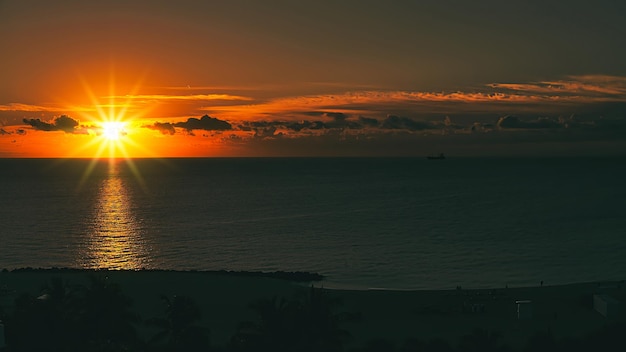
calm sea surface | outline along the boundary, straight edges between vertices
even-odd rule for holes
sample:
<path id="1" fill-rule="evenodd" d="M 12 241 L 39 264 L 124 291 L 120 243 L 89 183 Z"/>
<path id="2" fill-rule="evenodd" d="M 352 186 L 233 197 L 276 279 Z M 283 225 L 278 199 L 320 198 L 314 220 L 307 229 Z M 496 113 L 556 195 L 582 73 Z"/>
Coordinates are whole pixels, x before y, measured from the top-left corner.
<path id="1" fill-rule="evenodd" d="M 626 278 L 626 158 L 504 159 L 338 159 L 262 159 L 152 159 L 109 161 L 38 159 L 0 159 L 0 268 L 38 267 L 194 269 L 198 270 L 311 271 L 327 275 L 326 287 L 383 288 L 415 289 L 420 288 L 493 287 L 551 284 Z"/>

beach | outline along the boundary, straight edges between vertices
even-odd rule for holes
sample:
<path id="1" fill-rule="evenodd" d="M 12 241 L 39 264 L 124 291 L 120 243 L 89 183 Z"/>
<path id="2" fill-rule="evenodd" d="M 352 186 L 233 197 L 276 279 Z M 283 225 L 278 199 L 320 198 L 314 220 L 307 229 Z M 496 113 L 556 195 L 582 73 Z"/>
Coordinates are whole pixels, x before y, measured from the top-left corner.
<path id="1" fill-rule="evenodd" d="M 340 300 L 341 304 L 335 308 L 337 312 L 350 312 L 361 319 L 346 322 L 341 326 L 352 335 L 346 346 L 361 346 L 374 339 L 383 339 L 398 345 L 410 338 L 423 340 L 442 339 L 453 345 L 461 336 L 469 334 L 477 328 L 500 333 L 502 342 L 518 349 L 533 335 L 541 331 L 549 331 L 558 339 L 582 337 L 610 323 L 626 321 L 624 313 L 620 311 L 608 318 L 593 309 L 593 294 L 604 294 L 622 303 L 626 297 L 626 290 L 622 281 L 552 286 L 545 284 L 534 287 L 505 287 L 475 290 L 466 289 L 401 291 L 387 290 L 323 290 L 327 297 Z M 11 312 L 14 299 L 24 292 L 33 296 L 41 294 L 42 288 L 54 278 L 61 278 L 66 285 L 88 285 L 90 274 L 120 286 L 122 293 L 133 299 L 132 310 L 140 315 L 142 321 L 163 313 L 163 302 L 160 297 L 186 296 L 192 298 L 198 305 L 203 316 L 199 324 L 209 329 L 212 345 L 222 346 L 227 344 L 241 322 L 258 319 L 249 303 L 274 297 L 290 299 L 307 292 L 311 283 L 291 281 L 277 278 L 214 272 L 140 271 L 29 270 L 0 273 L 0 305 L 5 312 Z M 518 319 L 516 301 L 530 301 L 524 309 L 531 308 L 530 317 Z M 139 326 L 138 333 L 150 335 L 150 331 Z"/>

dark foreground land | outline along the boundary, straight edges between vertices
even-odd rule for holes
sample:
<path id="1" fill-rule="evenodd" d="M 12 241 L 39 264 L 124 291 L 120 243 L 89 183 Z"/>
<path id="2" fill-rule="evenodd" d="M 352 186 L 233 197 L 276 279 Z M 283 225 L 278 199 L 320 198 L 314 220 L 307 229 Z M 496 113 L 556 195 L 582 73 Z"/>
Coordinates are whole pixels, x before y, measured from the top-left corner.
<path id="1" fill-rule="evenodd" d="M 5 323 L 5 351 L 36 351 L 40 350 L 161 351 L 193 350 L 212 351 L 523 351 L 563 351 L 622 350 L 626 344 L 626 315 L 619 302 L 626 302 L 626 287 L 623 282 L 586 283 L 557 286 L 471 290 L 462 289 L 433 291 L 343 290 L 313 289 L 310 284 L 320 278 L 303 273 L 264 275 L 250 273 L 146 271 L 17 270 L 0 273 L 0 319 Z M 594 309 L 594 296 L 600 294 L 609 301 L 606 317 Z M 531 301 L 522 307 L 528 316 L 522 319 L 518 318 L 516 301 Z"/>

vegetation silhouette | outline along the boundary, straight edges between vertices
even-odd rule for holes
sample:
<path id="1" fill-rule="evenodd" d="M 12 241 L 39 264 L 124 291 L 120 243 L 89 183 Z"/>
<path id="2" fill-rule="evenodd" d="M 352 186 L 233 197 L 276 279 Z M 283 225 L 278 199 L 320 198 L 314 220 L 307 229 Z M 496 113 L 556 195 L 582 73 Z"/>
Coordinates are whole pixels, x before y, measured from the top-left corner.
<path id="1" fill-rule="evenodd" d="M 623 351 L 626 344 L 626 322 L 619 320 L 607 320 L 603 328 L 584 336 L 557 339 L 550 331 L 539 331 L 519 346 L 508 346 L 502 343 L 503 334 L 479 329 L 459 338 L 456 345 L 452 346 L 449 341 L 440 339 L 422 340 L 409 338 L 402 344 L 374 336 L 368 343 L 360 346 L 348 345 L 352 338 L 344 325 L 360 318 L 359 314 L 338 312 L 341 302 L 326 290 L 312 287 L 289 299 L 276 297 L 260 299 L 251 303 L 249 307 L 256 315 L 256 320 L 240 322 L 227 346 L 210 346 L 209 329 L 199 325 L 202 315 L 200 307 L 188 296 L 161 296 L 164 311 L 159 315 L 144 321 L 132 310 L 133 303 L 117 284 L 111 282 L 106 275 L 91 275 L 86 285 L 72 285 L 58 278 L 53 278 L 42 286 L 35 296 L 24 292 L 16 297 L 12 307 L 1 307 L 0 318 L 4 323 L 6 347 L 0 352 L 45 351 L 157 351 L 228 351 L 237 352 L 270 351 L 337 352 L 342 351 L 359 352 L 395 351 L 406 352 L 537 351 L 572 352 L 581 351 Z M 138 332 L 138 327 L 157 332 L 147 340 Z"/>
<path id="2" fill-rule="evenodd" d="M 90 284 L 84 293 L 81 307 L 82 311 L 79 317 L 83 334 L 88 340 L 88 349 L 93 350 L 124 350 L 134 345 L 137 340 L 135 325 L 140 322 L 139 316 L 131 311 L 132 300 L 123 294 L 118 284 L 110 283 L 107 276 L 90 276 Z"/>
<path id="3" fill-rule="evenodd" d="M 274 297 L 270 299 L 261 299 L 250 304 L 250 308 L 257 313 L 259 321 L 253 322 L 242 322 L 231 340 L 231 348 L 235 351 L 274 351 L 278 352 L 285 351 L 326 351 L 330 352 L 343 350 L 345 342 L 350 338 L 350 334 L 340 326 L 344 323 L 355 319 L 355 315 L 344 313 L 334 313 L 340 302 L 325 295 L 323 290 L 311 287 L 306 295 L 290 300 Z"/>
<path id="4" fill-rule="evenodd" d="M 351 350 L 351 352 L 453 352 L 457 351 L 446 341 L 438 338 L 425 341 L 413 338 L 408 339 L 399 347 L 391 341 L 379 338 L 371 339 L 364 347 L 357 347 Z"/>
<path id="5" fill-rule="evenodd" d="M 117 285 L 109 283 L 106 277 L 90 276 L 90 283 L 87 287 L 69 285 L 58 278 L 54 278 L 42 288 L 40 295 L 36 297 L 28 294 L 22 294 L 16 299 L 14 313 L 6 317 L 6 340 L 10 351 L 122 351 L 139 349 L 140 344 L 136 334 L 135 325 L 140 319 L 129 310 L 132 305 L 132 300 L 123 294 Z"/>
<path id="6" fill-rule="evenodd" d="M 173 296 L 171 299 L 162 294 L 161 299 L 165 308 L 164 316 L 151 318 L 146 321 L 147 325 L 156 327 L 160 330 L 150 339 L 149 344 L 156 351 L 207 351 L 210 345 L 209 334 L 209 329 L 196 325 L 202 317 L 201 311 L 197 304 L 191 298 L 184 296 Z"/>

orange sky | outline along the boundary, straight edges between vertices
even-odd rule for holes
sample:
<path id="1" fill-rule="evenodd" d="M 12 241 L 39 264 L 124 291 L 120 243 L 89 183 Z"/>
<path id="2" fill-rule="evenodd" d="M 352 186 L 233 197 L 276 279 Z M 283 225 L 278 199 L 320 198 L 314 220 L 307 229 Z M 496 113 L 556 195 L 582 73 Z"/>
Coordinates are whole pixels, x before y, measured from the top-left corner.
<path id="1" fill-rule="evenodd" d="M 625 6 L 602 0 L 593 5 L 568 1 L 568 7 L 530 4 L 519 7 L 488 1 L 470 6 L 462 1 L 446 7 L 435 2 L 390 4 L 382 1 L 340 2 L 323 1 L 314 3 L 237 1 L 227 2 L 112 1 L 104 3 L 73 1 L 25 1 L 0 1 L 0 25 L 2 54 L 0 67 L 0 157 L 109 157 L 149 157 L 206 156 L 418 156 L 443 151 L 458 155 L 551 155 L 616 154 L 626 145 L 626 50 L 619 40 L 626 31 L 626 25 L 618 17 Z M 102 122 L 111 120 L 124 121 L 124 130 L 114 142 L 103 138 Z"/>

